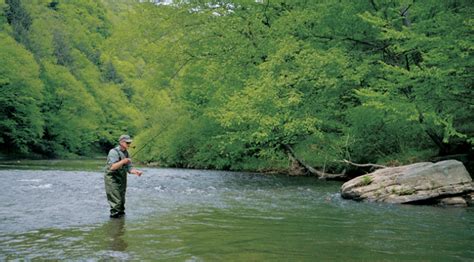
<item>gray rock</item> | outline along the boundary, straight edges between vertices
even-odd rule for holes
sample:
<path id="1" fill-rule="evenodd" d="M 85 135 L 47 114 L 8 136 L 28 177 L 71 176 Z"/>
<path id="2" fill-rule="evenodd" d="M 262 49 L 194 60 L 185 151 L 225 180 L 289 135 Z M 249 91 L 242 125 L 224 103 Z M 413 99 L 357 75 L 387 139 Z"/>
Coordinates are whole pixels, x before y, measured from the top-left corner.
<path id="1" fill-rule="evenodd" d="M 394 203 L 409 203 L 413 202 L 444 198 L 450 196 L 456 196 L 467 195 L 474 191 L 474 184 L 469 174 L 464 166 L 461 162 L 454 160 L 448 160 L 435 163 L 425 162 L 403 166 L 380 169 L 372 173 L 357 177 L 343 184 L 341 190 L 341 194 L 343 198 L 358 200 L 372 201 Z"/>
<path id="2" fill-rule="evenodd" d="M 474 192 L 470 192 L 472 193 L 468 194 L 464 197 L 466 201 L 469 206 L 474 206 Z"/>
<path id="3" fill-rule="evenodd" d="M 445 206 L 457 206 L 466 207 L 467 205 L 467 201 L 462 197 L 446 197 L 448 198 L 443 198 L 439 200 L 438 205 Z"/>

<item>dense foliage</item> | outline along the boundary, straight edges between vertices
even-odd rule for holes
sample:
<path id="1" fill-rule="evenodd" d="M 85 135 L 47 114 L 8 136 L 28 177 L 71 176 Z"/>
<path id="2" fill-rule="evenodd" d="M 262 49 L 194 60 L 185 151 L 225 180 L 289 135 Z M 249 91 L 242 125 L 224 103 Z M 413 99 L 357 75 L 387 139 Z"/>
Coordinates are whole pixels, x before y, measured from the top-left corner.
<path id="1" fill-rule="evenodd" d="M 43 155 L 53 157 L 99 153 L 113 145 L 119 134 L 128 133 L 136 137 L 136 159 L 168 166 L 204 168 L 262 170 L 288 168 L 288 154 L 318 169 L 339 172 L 348 167 L 341 160 L 389 164 L 406 163 L 453 155 L 472 159 L 474 140 L 473 40 L 474 36 L 474 4 L 468 0 L 440 0 L 292 1 L 175 1 L 172 5 L 156 4 L 151 1 L 64 1 L 54 0 L 35 1 L 5 0 L 0 19 L 0 83 L 1 89 L 0 142 L 7 153 Z"/>

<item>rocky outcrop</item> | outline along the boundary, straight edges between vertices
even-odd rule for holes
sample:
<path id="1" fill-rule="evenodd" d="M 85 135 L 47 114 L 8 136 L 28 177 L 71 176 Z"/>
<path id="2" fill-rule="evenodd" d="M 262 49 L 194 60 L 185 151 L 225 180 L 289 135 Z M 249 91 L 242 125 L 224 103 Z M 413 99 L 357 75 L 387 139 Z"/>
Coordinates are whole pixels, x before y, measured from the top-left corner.
<path id="1" fill-rule="evenodd" d="M 392 203 L 425 203 L 447 205 L 465 206 L 472 202 L 472 192 L 474 192 L 474 184 L 471 177 L 462 163 L 455 160 L 449 160 L 436 163 L 424 162 L 403 166 L 380 169 L 372 173 L 357 177 L 343 184 L 341 190 L 341 194 L 343 198 L 351 199 Z"/>

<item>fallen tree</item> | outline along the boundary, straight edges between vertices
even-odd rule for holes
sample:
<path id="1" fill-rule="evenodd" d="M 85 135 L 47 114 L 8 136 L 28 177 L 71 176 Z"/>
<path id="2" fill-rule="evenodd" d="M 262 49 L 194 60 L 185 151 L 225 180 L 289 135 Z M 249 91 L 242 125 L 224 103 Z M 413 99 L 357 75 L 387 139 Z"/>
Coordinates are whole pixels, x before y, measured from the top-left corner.
<path id="1" fill-rule="evenodd" d="M 347 180 L 348 178 L 347 174 L 346 174 L 345 170 L 339 174 L 333 174 L 325 172 L 325 170 L 322 171 L 318 170 L 304 162 L 304 161 L 297 157 L 295 152 L 291 146 L 287 144 L 282 144 L 282 148 L 288 156 L 290 161 L 289 175 L 316 175 L 319 179 L 336 180 Z"/>

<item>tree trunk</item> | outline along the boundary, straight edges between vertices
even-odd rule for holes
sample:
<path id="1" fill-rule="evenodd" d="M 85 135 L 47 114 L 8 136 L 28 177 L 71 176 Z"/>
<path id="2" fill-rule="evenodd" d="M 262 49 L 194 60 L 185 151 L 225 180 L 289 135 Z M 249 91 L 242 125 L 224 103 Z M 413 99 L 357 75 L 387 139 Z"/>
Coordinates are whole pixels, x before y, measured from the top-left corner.
<path id="1" fill-rule="evenodd" d="M 288 156 L 291 162 L 290 167 L 290 175 L 316 175 L 320 179 L 334 179 L 336 180 L 347 179 L 346 173 L 336 174 L 331 174 L 324 172 L 318 170 L 305 163 L 300 159 L 296 155 L 294 151 L 290 145 L 286 144 L 282 144 L 283 149 Z"/>

